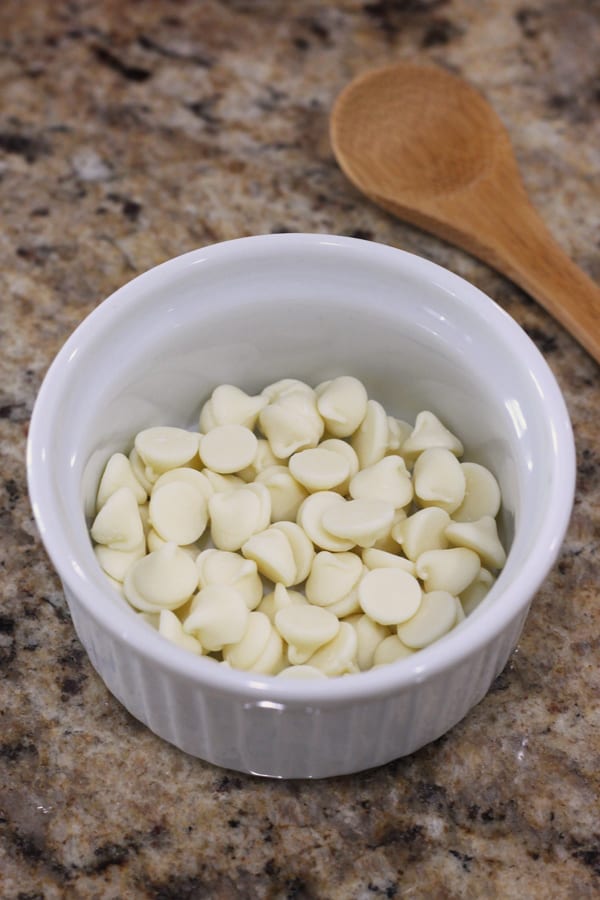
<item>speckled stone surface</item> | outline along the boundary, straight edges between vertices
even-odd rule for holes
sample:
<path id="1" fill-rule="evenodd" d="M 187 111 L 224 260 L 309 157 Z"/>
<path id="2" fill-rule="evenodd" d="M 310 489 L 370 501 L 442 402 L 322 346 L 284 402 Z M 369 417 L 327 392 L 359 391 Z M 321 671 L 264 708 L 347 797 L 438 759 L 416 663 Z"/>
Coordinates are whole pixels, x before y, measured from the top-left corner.
<path id="1" fill-rule="evenodd" d="M 599 78 L 600 8 L 596 0 L 350 0 L 334 3 L 234 0 L 224 2 L 6 0 L 0 7 L 0 283 L 0 585 L 0 896 L 5 900 L 44 898 L 378 898 L 591 898 L 600 895 L 598 776 L 600 769 L 598 547 L 600 531 L 600 444 L 598 367 L 557 324 L 512 284 L 465 254 L 396 221 L 363 200 L 338 171 L 327 142 L 328 111 L 336 94 L 354 74 L 399 58 L 439 62 L 466 76 L 492 100 L 510 131 L 531 196 L 559 241 L 590 275 L 600 281 L 600 83 Z M 31 407 L 45 370 L 68 334 L 103 297 L 139 272 L 171 256 L 219 239 L 280 230 L 325 231 L 363 236 L 418 252 L 465 276 L 497 299 L 533 336 L 559 380 L 573 420 L 578 450 L 578 486 L 573 516 L 561 557 L 536 598 L 518 649 L 484 701 L 451 733 L 413 756 L 365 774 L 318 783 L 276 783 L 229 773 L 184 755 L 156 738 L 124 712 L 96 676 L 74 634 L 61 589 L 36 535 L 25 489 L 24 448 Z"/>

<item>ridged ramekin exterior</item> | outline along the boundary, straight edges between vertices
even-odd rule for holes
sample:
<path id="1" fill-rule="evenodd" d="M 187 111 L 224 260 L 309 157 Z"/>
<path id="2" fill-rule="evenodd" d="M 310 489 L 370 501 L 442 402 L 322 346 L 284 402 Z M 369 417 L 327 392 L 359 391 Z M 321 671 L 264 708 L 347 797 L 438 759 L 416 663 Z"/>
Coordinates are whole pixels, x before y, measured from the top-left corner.
<path id="1" fill-rule="evenodd" d="M 281 704 L 215 690 L 154 666 L 152 660 L 137 653 L 126 641 L 118 642 L 107 632 L 101 630 L 65 584 L 65 591 L 75 628 L 95 668 L 107 686 L 132 715 L 148 726 L 154 733 L 188 753 L 225 768 L 277 778 L 320 778 L 365 770 L 411 753 L 453 728 L 484 696 L 506 663 L 519 638 L 528 611 L 523 609 L 497 639 L 450 668 L 432 675 L 417 686 L 410 685 L 386 697 L 357 699 L 332 705 Z"/>

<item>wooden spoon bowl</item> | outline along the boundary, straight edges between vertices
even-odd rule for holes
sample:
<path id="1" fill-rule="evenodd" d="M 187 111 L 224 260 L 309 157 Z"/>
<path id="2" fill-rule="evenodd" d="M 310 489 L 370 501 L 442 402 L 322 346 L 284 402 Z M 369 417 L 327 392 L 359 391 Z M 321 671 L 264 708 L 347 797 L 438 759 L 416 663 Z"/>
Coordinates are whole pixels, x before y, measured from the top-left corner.
<path id="1" fill-rule="evenodd" d="M 596 360 L 600 362 L 600 289 L 561 251 L 532 205 L 523 186 L 508 134 L 496 113 L 478 91 L 461 79 L 437 67 L 402 63 L 367 73 L 351 83 L 338 97 L 331 115 L 331 142 L 339 165 L 355 186 L 380 206 L 407 221 L 461 247 L 501 271 L 528 292 L 578 339 Z"/>

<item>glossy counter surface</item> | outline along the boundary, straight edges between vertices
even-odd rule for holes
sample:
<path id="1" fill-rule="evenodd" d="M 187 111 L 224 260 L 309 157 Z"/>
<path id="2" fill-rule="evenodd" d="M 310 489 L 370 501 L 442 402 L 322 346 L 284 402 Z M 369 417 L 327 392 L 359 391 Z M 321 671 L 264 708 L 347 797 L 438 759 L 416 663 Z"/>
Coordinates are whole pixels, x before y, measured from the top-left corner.
<path id="1" fill-rule="evenodd" d="M 560 243 L 591 276 L 599 281 L 600 117 L 597 59 L 600 17 L 585 0 L 543 2 L 340 2 L 336 4 L 265 2 L 41 3 L 27 0 L 0 8 L 0 81 L 1 327 L 0 384 L 0 585 L 0 896 L 7 898 L 278 898 L 462 897 L 592 898 L 599 891 L 598 720 L 600 439 L 598 367 L 557 324 L 511 283 L 463 253 L 396 221 L 371 205 L 351 187 L 335 165 L 327 140 L 328 112 L 337 93 L 357 73 L 399 58 L 439 62 L 466 76 L 488 96 L 508 127 L 532 198 Z M 481 287 L 513 315 L 539 345 L 564 391 L 576 433 L 579 484 L 572 521 L 559 562 L 535 599 L 519 648 L 485 700 L 453 732 L 411 757 L 363 774 L 318 783 L 269 782 L 216 769 L 161 742 L 129 716 L 99 682 L 75 636 L 61 589 L 39 541 L 25 492 L 24 449 L 31 407 L 44 372 L 68 334 L 99 301 L 140 271 L 194 247 L 246 234 L 288 230 L 350 234 L 410 249 L 454 270 Z"/>

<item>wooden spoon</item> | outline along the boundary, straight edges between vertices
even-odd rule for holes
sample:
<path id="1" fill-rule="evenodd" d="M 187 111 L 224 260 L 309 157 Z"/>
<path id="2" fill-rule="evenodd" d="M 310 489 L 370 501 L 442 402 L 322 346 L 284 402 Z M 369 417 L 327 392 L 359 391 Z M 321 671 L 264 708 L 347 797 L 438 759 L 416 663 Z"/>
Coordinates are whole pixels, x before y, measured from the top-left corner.
<path id="1" fill-rule="evenodd" d="M 512 279 L 551 313 L 600 363 L 600 289 L 561 251 L 527 197 L 507 133 L 498 116 L 478 92 L 462 80 L 437 67 L 402 63 L 367 73 L 349 84 L 337 99 L 331 116 L 331 140 L 339 165 L 356 187 L 384 209 L 470 252 Z"/>

